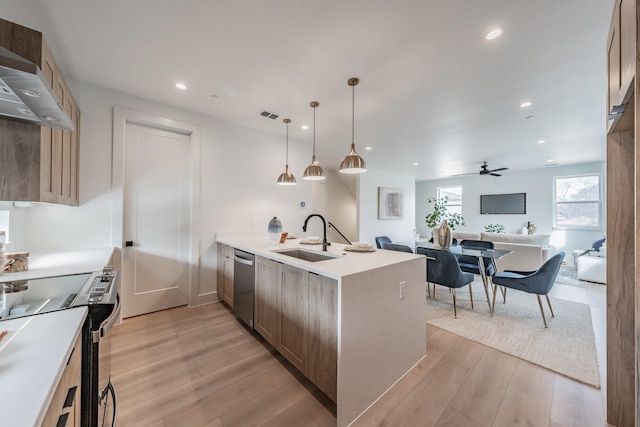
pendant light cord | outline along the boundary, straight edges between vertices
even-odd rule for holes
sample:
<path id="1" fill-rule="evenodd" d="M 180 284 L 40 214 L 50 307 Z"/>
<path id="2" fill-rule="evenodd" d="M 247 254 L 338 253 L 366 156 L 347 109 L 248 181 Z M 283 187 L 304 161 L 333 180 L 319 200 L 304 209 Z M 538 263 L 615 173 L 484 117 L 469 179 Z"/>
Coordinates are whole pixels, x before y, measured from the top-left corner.
<path id="1" fill-rule="evenodd" d="M 316 132 L 316 107 L 313 107 L 313 112 L 314 110 L 313 117 L 313 128 L 314 126 L 313 133 L 313 156 L 315 159 L 315 150 Z"/>
<path id="2" fill-rule="evenodd" d="M 288 131 L 289 123 L 286 123 L 286 167 L 288 170 Z"/>
<path id="3" fill-rule="evenodd" d="M 352 145 L 354 145 L 354 139 L 355 127 L 354 123 L 355 119 L 354 120 L 355 114 L 355 85 L 353 85 L 352 88 Z"/>

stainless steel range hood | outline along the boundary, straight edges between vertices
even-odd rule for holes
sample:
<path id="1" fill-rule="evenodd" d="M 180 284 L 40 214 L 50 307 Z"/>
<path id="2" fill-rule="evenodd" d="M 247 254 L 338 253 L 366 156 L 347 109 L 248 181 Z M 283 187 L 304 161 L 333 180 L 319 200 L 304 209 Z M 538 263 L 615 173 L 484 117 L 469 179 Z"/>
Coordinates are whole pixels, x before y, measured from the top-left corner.
<path id="1" fill-rule="evenodd" d="M 28 122 L 42 126 L 57 128 L 73 131 L 74 127 L 73 123 L 64 111 L 38 66 L 5 48 L 0 46 L 0 118 L 6 118 Z"/>

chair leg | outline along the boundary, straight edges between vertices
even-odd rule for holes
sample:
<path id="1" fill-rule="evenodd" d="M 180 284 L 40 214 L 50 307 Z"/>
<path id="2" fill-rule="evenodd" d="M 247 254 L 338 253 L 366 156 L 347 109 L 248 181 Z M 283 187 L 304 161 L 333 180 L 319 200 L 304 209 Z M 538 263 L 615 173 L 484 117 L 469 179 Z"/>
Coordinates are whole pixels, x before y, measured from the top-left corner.
<path id="1" fill-rule="evenodd" d="M 431 294 L 430 287 L 430 283 L 428 282 L 426 282 L 427 294 L 427 298 L 430 298 Z"/>
<path id="2" fill-rule="evenodd" d="M 471 308 L 474 309 L 474 304 L 473 300 L 472 287 L 471 283 L 467 286 L 469 286 L 469 292 L 470 296 Z"/>
<path id="3" fill-rule="evenodd" d="M 495 309 L 495 307 L 496 296 L 498 288 L 496 284 L 493 284 L 493 296 L 491 310 L 493 313 Z"/>
<path id="4" fill-rule="evenodd" d="M 456 300 L 456 294 L 455 289 L 451 288 L 453 297 L 454 316 L 455 319 L 457 319 L 457 315 Z"/>
<path id="5" fill-rule="evenodd" d="M 503 296 L 503 304 L 506 304 L 506 298 L 507 288 L 505 287 L 501 287 L 501 291 Z"/>
<path id="6" fill-rule="evenodd" d="M 538 300 L 539 306 L 542 316 L 545 328 L 549 327 L 547 325 L 546 319 L 543 308 L 541 300 L 540 295 L 536 295 Z"/>
<path id="7" fill-rule="evenodd" d="M 545 295 L 547 302 L 551 312 L 552 317 L 555 317 L 554 314 L 550 301 L 549 296 L 547 295 Z"/>

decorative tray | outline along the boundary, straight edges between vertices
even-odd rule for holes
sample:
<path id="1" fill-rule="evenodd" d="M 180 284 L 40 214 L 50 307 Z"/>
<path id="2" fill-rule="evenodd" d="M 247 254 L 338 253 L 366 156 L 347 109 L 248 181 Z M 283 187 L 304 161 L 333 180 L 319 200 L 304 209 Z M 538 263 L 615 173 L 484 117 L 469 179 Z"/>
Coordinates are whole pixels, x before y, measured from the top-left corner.
<path id="1" fill-rule="evenodd" d="M 345 246 L 344 250 L 354 252 L 374 252 L 376 249 L 374 247 L 364 248 L 352 246 Z"/>
<path id="2" fill-rule="evenodd" d="M 322 241 L 320 240 L 316 241 L 302 240 L 298 243 L 302 244 L 313 245 L 322 244 Z"/>

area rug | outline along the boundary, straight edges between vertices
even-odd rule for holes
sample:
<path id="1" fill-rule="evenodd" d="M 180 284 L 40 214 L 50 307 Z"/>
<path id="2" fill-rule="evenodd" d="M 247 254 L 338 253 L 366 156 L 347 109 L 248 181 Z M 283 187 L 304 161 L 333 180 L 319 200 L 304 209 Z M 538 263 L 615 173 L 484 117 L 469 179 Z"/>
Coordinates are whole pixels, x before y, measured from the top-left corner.
<path id="1" fill-rule="evenodd" d="M 559 284 L 584 288 L 587 288 L 588 282 L 577 279 L 577 273 L 575 267 L 568 265 L 563 265 L 560 269 L 559 273 L 556 280 L 556 284 Z"/>
<path id="2" fill-rule="evenodd" d="M 491 317 L 480 283 L 474 285 L 474 311 L 470 306 L 469 297 L 466 287 L 457 291 L 457 303 L 458 319 L 454 318 L 451 294 L 447 288 L 438 286 L 435 298 L 427 298 L 427 323 L 543 367 L 596 388 L 600 388 L 598 366 L 590 307 L 585 304 L 551 298 L 555 316 L 551 318 L 546 301 L 543 301 L 549 327 L 545 329 L 535 295 L 512 290 L 507 293 L 506 305 L 500 299 L 496 301 L 495 313 Z"/>

